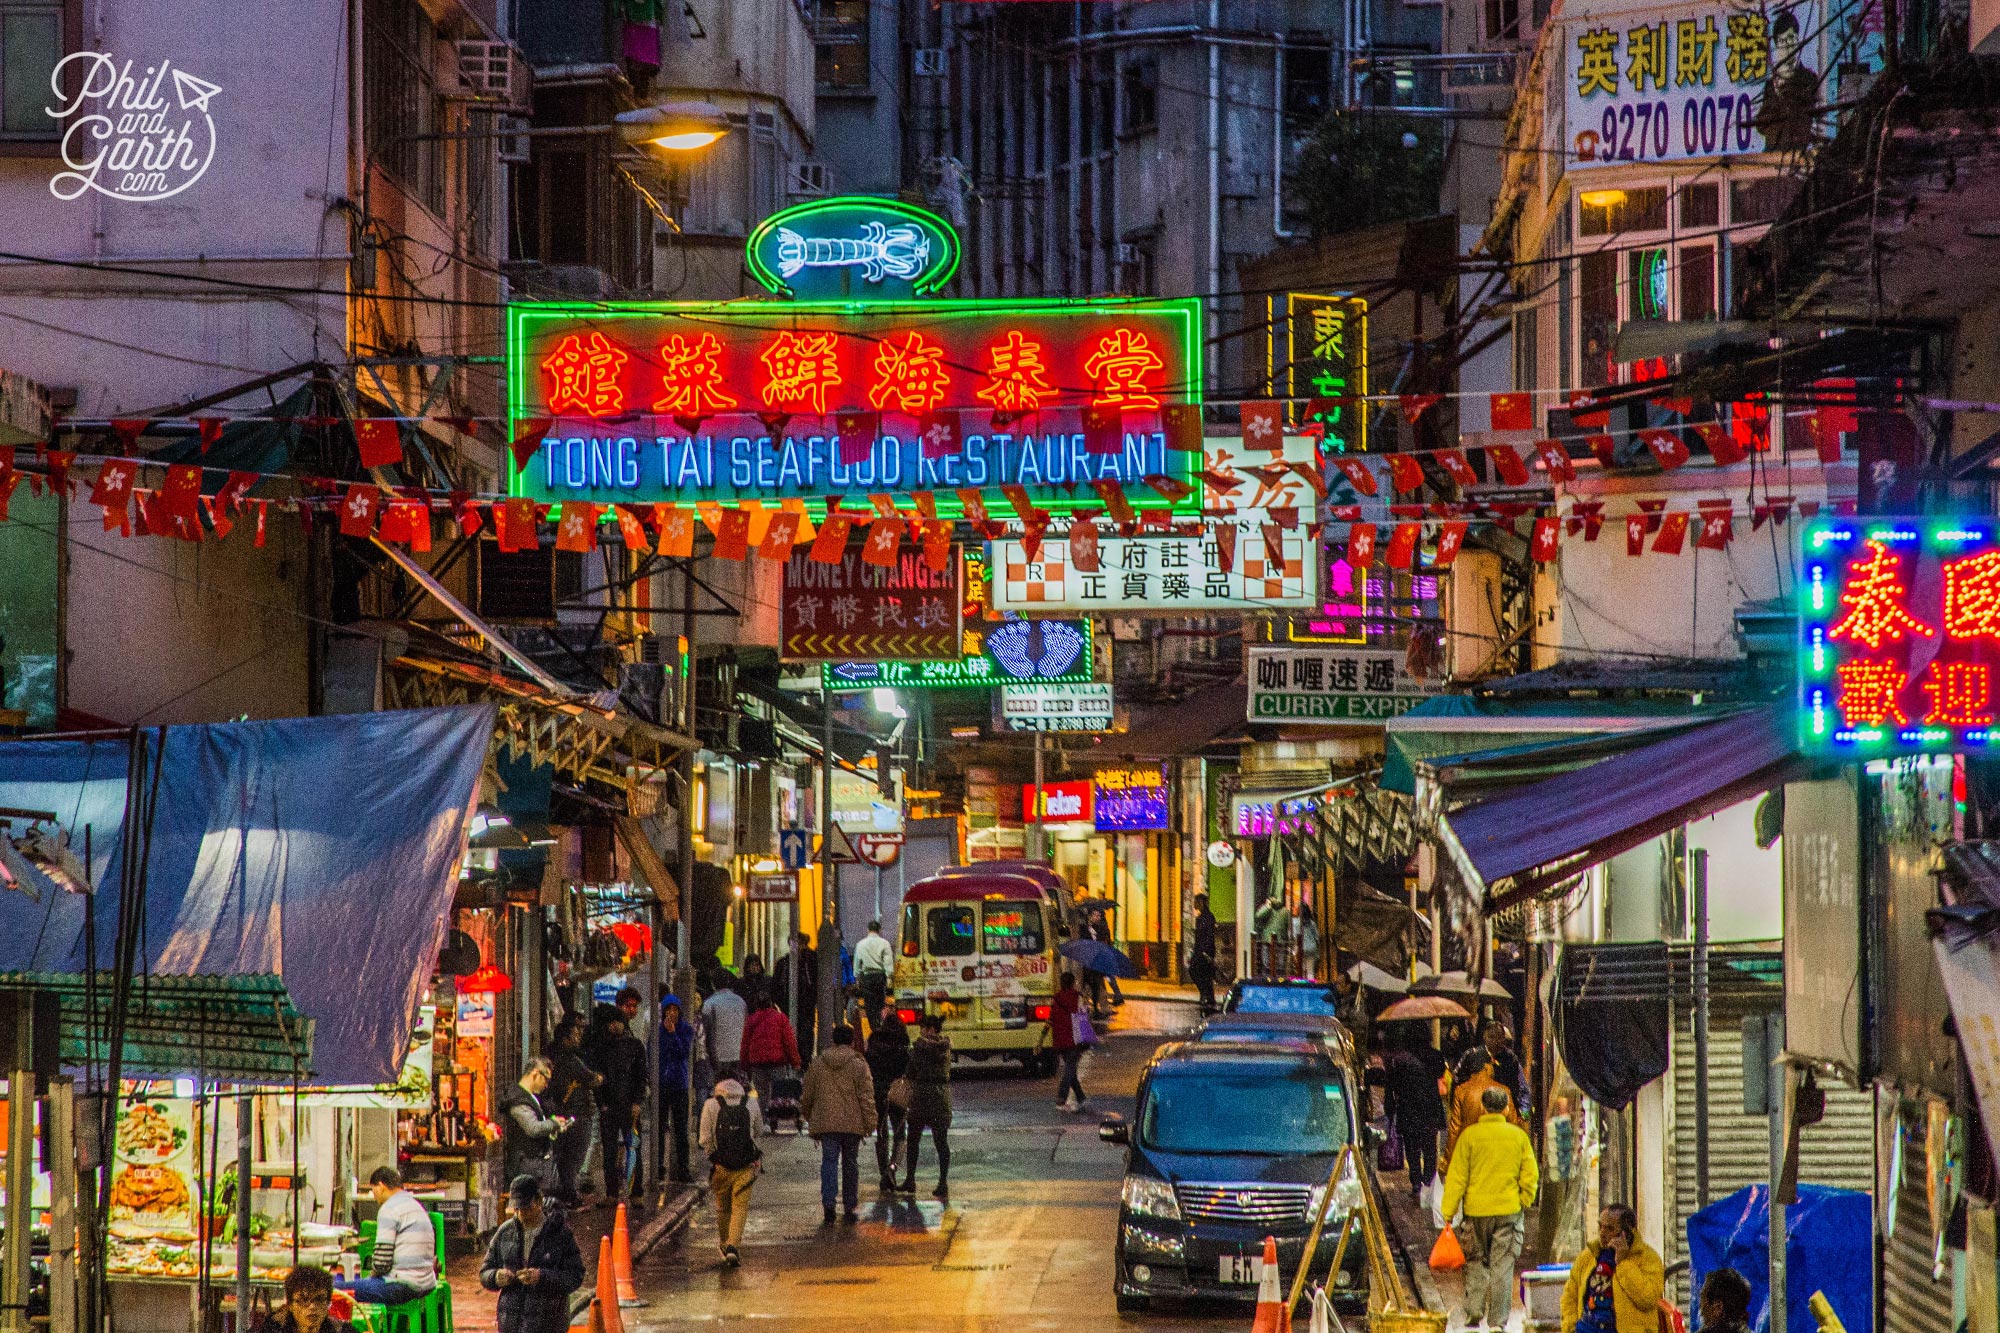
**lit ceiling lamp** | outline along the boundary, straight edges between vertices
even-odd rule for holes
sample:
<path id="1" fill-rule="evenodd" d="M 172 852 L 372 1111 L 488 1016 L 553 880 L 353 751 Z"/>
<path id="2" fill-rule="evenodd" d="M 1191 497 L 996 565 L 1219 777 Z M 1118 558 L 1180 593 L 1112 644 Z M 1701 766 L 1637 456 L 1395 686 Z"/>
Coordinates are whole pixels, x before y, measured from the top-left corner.
<path id="1" fill-rule="evenodd" d="M 468 849 L 479 851 L 525 849 L 533 845 L 530 839 L 516 827 L 507 815 L 491 804 L 483 804 L 477 808 L 471 822 Z"/>
<path id="2" fill-rule="evenodd" d="M 710 104 L 698 102 L 671 102 L 620 113 L 615 118 L 620 135 L 626 143 L 650 145 L 671 152 L 691 152 L 710 146 L 728 132 L 730 125 L 726 114 Z"/>
<path id="3" fill-rule="evenodd" d="M 456 989 L 460 993 L 498 993 L 512 990 L 514 984 L 506 974 L 491 963 L 486 963 L 467 976 L 458 980 Z"/>

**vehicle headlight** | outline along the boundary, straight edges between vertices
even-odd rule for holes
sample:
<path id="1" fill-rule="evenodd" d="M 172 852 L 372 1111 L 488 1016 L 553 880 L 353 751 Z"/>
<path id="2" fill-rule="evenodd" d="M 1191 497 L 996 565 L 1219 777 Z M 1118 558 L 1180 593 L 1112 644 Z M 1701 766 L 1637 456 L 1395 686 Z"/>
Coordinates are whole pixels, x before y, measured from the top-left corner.
<path id="1" fill-rule="evenodd" d="M 1181 1213 L 1171 1185 L 1167 1182 L 1153 1177 L 1137 1175 L 1125 1175 L 1121 1192 L 1121 1203 L 1128 1212 L 1176 1221 L 1181 1220 Z"/>

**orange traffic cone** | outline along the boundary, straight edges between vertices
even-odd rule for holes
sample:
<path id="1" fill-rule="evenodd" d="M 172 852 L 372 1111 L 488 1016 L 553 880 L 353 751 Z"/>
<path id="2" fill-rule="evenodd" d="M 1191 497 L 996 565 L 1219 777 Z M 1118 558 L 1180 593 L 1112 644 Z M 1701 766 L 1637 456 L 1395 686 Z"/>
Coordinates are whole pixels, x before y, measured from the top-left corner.
<path id="1" fill-rule="evenodd" d="M 600 1304 L 593 1295 L 587 1310 L 585 1323 L 570 1325 L 571 1333 L 607 1333 Z"/>
<path id="2" fill-rule="evenodd" d="M 633 1277 L 627 1206 L 621 1201 L 617 1207 L 612 1238 L 612 1264 L 618 1306 L 635 1307 L 645 1304 L 637 1295 Z"/>
<path id="3" fill-rule="evenodd" d="M 606 1333 L 625 1333 L 616 1292 L 613 1257 L 613 1243 L 610 1236 L 600 1237 L 600 1247 L 595 1282 L 594 1306 L 599 1307 L 599 1315 Z"/>
<path id="4" fill-rule="evenodd" d="M 1276 1238 L 1267 1235 L 1265 1245 L 1252 1333 L 1289 1333 L 1290 1317 L 1285 1298 L 1280 1290 Z"/>

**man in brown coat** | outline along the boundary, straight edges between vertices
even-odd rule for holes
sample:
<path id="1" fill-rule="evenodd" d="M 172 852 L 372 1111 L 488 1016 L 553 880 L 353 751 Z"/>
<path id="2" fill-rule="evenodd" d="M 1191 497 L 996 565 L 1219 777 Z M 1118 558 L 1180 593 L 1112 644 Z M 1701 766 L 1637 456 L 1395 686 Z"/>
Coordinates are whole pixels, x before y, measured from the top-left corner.
<path id="1" fill-rule="evenodd" d="M 807 1071 L 802 1087 L 801 1108 L 812 1137 L 820 1143 L 822 1154 L 821 1185 L 824 1224 L 834 1223 L 837 1185 L 844 1203 L 844 1221 L 851 1223 L 858 1220 L 859 1143 L 875 1127 L 876 1113 L 873 1080 L 866 1058 L 854 1046 L 855 1030 L 842 1024 L 831 1031 L 829 1047 L 815 1058 Z"/>
<path id="2" fill-rule="evenodd" d="M 1482 1099 L 1486 1089 L 1504 1086 L 1495 1078 L 1492 1056 L 1482 1047 L 1474 1047 L 1463 1060 L 1477 1064 L 1475 1071 L 1464 1076 L 1452 1092 L 1447 1114 L 1446 1146 L 1441 1168 L 1447 1169 L 1461 1132 L 1466 1128 L 1478 1122 L 1485 1113 Z M 1508 1102 L 1503 1114 L 1510 1124 L 1525 1128 L 1514 1106 L 1512 1090 L 1507 1090 Z"/>

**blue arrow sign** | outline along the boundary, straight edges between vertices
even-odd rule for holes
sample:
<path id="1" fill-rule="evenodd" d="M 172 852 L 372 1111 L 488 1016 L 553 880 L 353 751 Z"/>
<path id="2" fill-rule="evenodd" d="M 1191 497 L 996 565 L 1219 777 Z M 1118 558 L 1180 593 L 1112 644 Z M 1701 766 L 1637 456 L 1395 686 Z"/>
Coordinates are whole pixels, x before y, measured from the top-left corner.
<path id="1" fill-rule="evenodd" d="M 809 862 L 811 846 L 810 835 L 802 828 L 788 827 L 781 830 L 779 834 L 780 859 L 784 867 L 789 870 L 803 869 Z"/>

